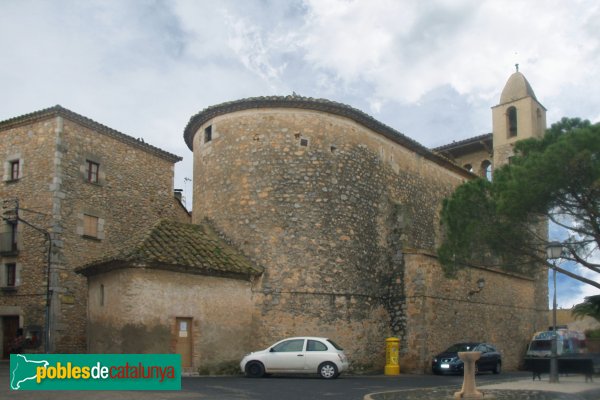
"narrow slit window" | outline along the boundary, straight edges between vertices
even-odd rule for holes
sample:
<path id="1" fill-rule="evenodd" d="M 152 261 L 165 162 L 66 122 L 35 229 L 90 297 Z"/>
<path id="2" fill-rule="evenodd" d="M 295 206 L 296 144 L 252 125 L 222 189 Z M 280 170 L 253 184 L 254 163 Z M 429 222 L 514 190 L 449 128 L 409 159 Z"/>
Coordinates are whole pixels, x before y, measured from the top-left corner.
<path id="1" fill-rule="evenodd" d="M 211 141 L 212 139 L 212 125 L 210 125 L 204 129 L 204 143 L 207 143 Z"/>
<path id="2" fill-rule="evenodd" d="M 12 263 L 8 263 L 10 264 L 5 264 L 6 282 L 6 286 L 8 287 L 12 287 L 16 286 L 16 264 Z"/>
<path id="3" fill-rule="evenodd" d="M 517 111 L 515 107 L 509 107 L 507 111 L 507 112 L 508 131 L 509 137 L 513 137 L 517 136 L 518 132 L 517 131 Z"/>
<path id="4" fill-rule="evenodd" d="M 9 222 L 10 229 L 9 227 L 10 231 L 11 249 L 13 252 L 18 250 L 18 236 L 17 238 L 18 227 L 17 222 L 11 222 L 10 224 Z"/>

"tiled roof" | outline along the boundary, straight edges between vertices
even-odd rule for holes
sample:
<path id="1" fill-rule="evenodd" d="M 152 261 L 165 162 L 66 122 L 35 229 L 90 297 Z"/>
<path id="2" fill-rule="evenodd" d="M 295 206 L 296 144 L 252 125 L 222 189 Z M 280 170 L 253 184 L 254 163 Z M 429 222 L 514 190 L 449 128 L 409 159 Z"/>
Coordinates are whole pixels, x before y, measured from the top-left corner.
<path id="1" fill-rule="evenodd" d="M 323 99 L 293 95 L 291 96 L 272 96 L 256 97 L 227 102 L 211 106 L 203 110 L 191 117 L 184 131 L 184 138 L 189 149 L 193 151 L 193 137 L 201 125 L 218 116 L 234 112 L 252 109 L 267 108 L 294 108 L 318 111 L 337 115 L 350 119 L 379 134 L 446 168 L 465 175 L 465 170 L 447 159 L 433 152 L 419 143 L 361 111 L 345 104 Z"/>
<path id="2" fill-rule="evenodd" d="M 182 160 L 183 158 L 146 143 L 143 141 L 122 133 L 111 128 L 86 117 L 69 110 L 59 105 L 55 106 L 6 120 L 0 122 L 0 129 L 4 128 L 8 128 L 33 122 L 51 117 L 60 116 L 68 119 L 108 136 L 158 156 L 174 163 Z"/>
<path id="3" fill-rule="evenodd" d="M 492 133 L 487 133 L 489 134 L 485 134 L 455 142 L 434 148 L 431 150 L 438 152 L 446 151 L 455 149 L 461 147 L 469 146 L 473 144 L 478 144 L 482 142 L 488 142 L 492 143 L 493 139 Z"/>
<path id="4" fill-rule="evenodd" d="M 103 258 L 76 268 L 76 272 L 88 276 L 124 268 L 153 268 L 193 274 L 212 275 L 243 279 L 262 274 L 262 268 L 254 265 L 244 256 L 221 238 L 207 223 L 199 224 L 188 224 L 167 220 L 161 220 L 146 233 L 134 242 L 126 245 Z"/>

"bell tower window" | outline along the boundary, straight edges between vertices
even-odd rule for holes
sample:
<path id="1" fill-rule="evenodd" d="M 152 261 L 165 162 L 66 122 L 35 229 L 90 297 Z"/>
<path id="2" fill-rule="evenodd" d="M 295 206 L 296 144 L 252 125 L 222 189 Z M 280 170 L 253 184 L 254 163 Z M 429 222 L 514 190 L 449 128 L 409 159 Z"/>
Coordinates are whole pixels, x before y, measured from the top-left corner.
<path id="1" fill-rule="evenodd" d="M 517 135 L 517 112 L 516 107 L 512 106 L 508 108 L 507 113 L 508 136 L 511 137 L 516 137 Z"/>

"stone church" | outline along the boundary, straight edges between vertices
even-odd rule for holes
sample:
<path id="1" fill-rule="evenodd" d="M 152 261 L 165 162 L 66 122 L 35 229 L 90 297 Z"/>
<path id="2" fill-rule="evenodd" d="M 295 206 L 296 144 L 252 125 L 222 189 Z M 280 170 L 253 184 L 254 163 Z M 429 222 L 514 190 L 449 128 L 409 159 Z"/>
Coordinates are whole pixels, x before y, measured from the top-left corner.
<path id="1" fill-rule="evenodd" d="M 103 231 L 104 254 L 63 263 L 56 279 L 80 282 L 75 296 L 79 314 L 87 317 L 84 325 L 85 351 L 102 353 L 175 352 L 182 354 L 183 367 L 206 373 L 232 371 L 245 352 L 262 348 L 281 338 L 294 335 L 330 336 L 345 348 L 354 371 L 381 371 L 384 365 L 384 338 L 394 336 L 400 339 L 400 370 L 426 373 L 433 355 L 456 341 L 483 340 L 496 344 L 503 354 L 504 368 L 517 369 L 531 333 L 544 327 L 547 304 L 547 275 L 542 269 L 536 277 L 511 274 L 493 269 L 468 269 L 454 279 L 445 278 L 434 254 L 442 233 L 438 219 L 442 201 L 460 184 L 478 175 L 491 177 L 492 169 L 509 161 L 515 141 L 543 135 L 546 126 L 545 111 L 522 73 L 516 71 L 505 85 L 498 105 L 492 107 L 493 132 L 431 150 L 355 108 L 331 101 L 297 96 L 249 98 L 208 107 L 190 118 L 183 136 L 194 157 L 193 212 L 190 225 L 166 196 L 152 200 L 168 209 L 146 217 L 154 223 L 141 226 L 117 244 L 109 237 L 119 224 Z M 11 305 L 3 292 L 0 312 L 19 312 L 16 297 Z M 132 154 L 147 151 L 172 163 L 175 157 L 138 145 Z M 152 196 L 155 191 L 140 187 L 134 195 Z M 62 145 L 66 155 L 78 144 Z M 166 181 L 159 193 L 173 192 Z M 20 325 L 27 326 L 27 315 L 20 314 Z M 67 191 L 61 203 L 68 207 L 70 197 Z M 113 182 L 110 168 L 103 179 Z M 8 128 L 5 121 L 0 126 L 3 135 Z M 150 177 L 138 174 L 141 183 Z M 10 156 L 4 170 L 10 171 Z"/>

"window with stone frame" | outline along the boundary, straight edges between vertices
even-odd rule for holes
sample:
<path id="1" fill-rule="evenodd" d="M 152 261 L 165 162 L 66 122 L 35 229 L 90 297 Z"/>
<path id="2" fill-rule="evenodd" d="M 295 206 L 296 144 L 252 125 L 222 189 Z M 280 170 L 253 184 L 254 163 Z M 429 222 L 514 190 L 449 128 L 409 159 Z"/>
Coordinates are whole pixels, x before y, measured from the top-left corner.
<path id="1" fill-rule="evenodd" d="M 95 183 L 95 184 L 99 183 L 99 173 L 100 167 L 99 163 L 90 160 L 86 160 L 87 181 L 91 183 Z"/>
<path id="2" fill-rule="evenodd" d="M 13 180 L 18 180 L 20 177 L 20 160 L 13 160 L 11 161 L 10 162 L 10 172 L 9 179 L 15 181 Z"/>
<path id="3" fill-rule="evenodd" d="M 95 216 L 84 214 L 83 219 L 83 235 L 87 237 L 94 238 L 99 238 L 98 231 L 98 226 L 99 218 Z"/>
<path id="4" fill-rule="evenodd" d="M 15 287 L 16 285 L 16 264 L 14 263 L 9 263 L 5 264 L 5 278 L 4 283 L 5 283 L 4 287 Z"/>
<path id="5" fill-rule="evenodd" d="M 15 219 L 15 221 L 7 221 L 3 224 L 2 228 L 2 232 L 0 234 L 0 255 L 6 256 L 10 256 L 18 254 L 18 223 Z"/>

